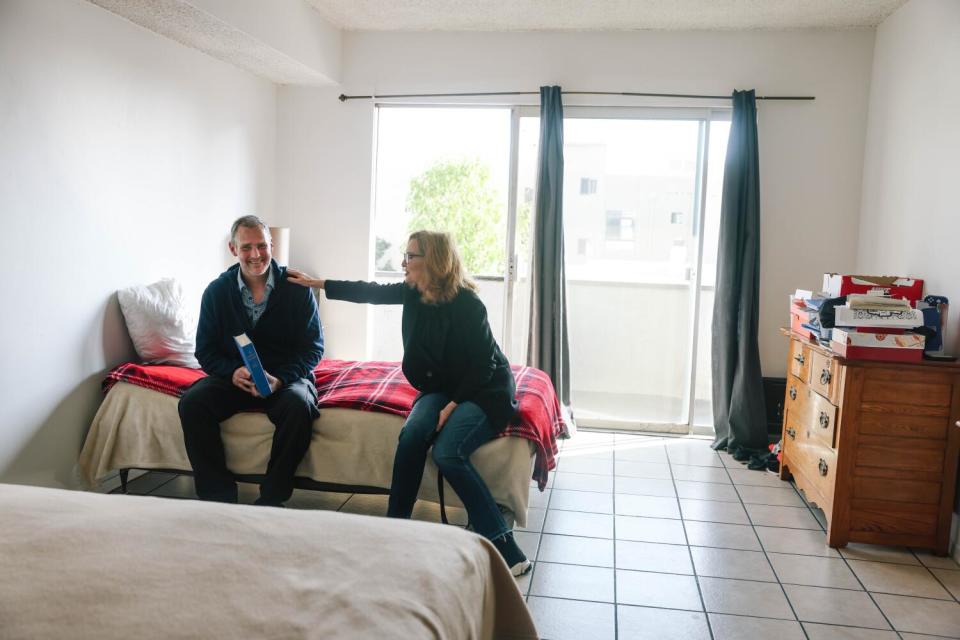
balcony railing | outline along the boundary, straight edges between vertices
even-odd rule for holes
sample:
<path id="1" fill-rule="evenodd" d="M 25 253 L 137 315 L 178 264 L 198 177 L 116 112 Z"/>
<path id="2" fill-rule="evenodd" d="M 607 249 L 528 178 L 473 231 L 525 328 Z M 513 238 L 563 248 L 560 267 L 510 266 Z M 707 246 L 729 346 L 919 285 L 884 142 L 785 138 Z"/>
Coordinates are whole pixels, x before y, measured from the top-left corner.
<path id="1" fill-rule="evenodd" d="M 579 423 L 590 426 L 639 426 L 670 431 L 685 430 L 687 406 L 686 392 L 690 379 L 691 286 L 689 282 L 616 282 L 571 279 L 567 280 L 568 326 L 571 351 L 572 403 Z M 710 332 L 714 292 L 712 285 L 702 287 L 694 396 L 693 425 L 712 425 L 711 397 Z M 477 277 L 481 298 L 487 307 L 492 330 L 512 362 L 521 362 L 526 328 L 515 322 L 519 329 L 508 344 L 503 341 L 504 278 L 495 276 Z M 372 309 L 373 337 L 370 358 L 396 360 L 402 357 L 400 338 L 400 307 L 376 306 Z M 526 282 L 522 280 L 515 286 L 516 308 L 525 309 L 528 303 L 520 298 L 529 295 Z M 403 275 L 391 272 L 377 272 L 379 282 L 400 282 Z"/>

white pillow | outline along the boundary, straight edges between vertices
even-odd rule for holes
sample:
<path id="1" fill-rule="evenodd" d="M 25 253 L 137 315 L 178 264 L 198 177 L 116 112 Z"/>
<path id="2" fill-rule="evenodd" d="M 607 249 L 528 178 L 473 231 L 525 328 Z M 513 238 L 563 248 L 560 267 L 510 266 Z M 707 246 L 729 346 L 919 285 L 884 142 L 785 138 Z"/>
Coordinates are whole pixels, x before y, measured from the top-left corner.
<path id="1" fill-rule="evenodd" d="M 146 286 L 136 286 L 118 291 L 118 298 L 127 327 L 137 353 L 144 363 L 176 365 L 195 368 L 200 366 L 194 355 L 197 321 L 192 309 L 194 305 L 185 302 L 182 286 L 176 279 L 165 278 Z"/>

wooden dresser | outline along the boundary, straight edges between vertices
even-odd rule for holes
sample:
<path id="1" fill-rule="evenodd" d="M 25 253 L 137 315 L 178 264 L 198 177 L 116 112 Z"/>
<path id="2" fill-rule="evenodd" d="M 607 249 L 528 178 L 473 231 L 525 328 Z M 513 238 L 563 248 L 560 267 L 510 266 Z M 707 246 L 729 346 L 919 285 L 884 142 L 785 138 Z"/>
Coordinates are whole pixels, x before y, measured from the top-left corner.
<path id="1" fill-rule="evenodd" d="M 785 330 L 790 340 L 783 428 L 782 480 L 793 478 L 806 497 L 825 512 L 828 523 L 828 545 L 841 548 L 850 541 L 927 548 L 941 555 L 947 554 L 956 485 L 960 430 L 955 424 L 960 417 L 960 364 L 924 362 L 914 364 L 847 360 L 820 346 Z"/>

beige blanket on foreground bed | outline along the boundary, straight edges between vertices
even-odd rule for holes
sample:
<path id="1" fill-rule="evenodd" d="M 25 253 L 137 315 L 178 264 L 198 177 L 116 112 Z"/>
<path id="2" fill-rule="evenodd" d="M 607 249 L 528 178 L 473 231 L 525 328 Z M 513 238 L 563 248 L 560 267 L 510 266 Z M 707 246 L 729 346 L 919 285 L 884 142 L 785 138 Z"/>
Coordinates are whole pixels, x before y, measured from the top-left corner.
<path id="1" fill-rule="evenodd" d="M 120 381 L 110 390 L 94 418 L 79 459 L 79 469 L 87 485 L 92 488 L 112 470 L 124 468 L 190 470 L 177 409 L 178 398 Z M 397 440 L 404 418 L 392 414 L 325 407 L 316 421 L 310 448 L 296 474 L 321 482 L 389 489 Z M 484 444 L 470 458 L 487 484 L 496 502 L 504 507 L 517 526 L 525 526 L 533 464 L 531 442 L 517 437 L 503 437 Z M 269 458 L 274 427 L 263 413 L 239 413 L 221 424 L 228 467 L 236 474 L 264 474 Z M 421 499 L 438 502 L 436 468 L 429 459 L 419 495 Z M 448 484 L 444 498 L 448 505 L 463 506 Z"/>
<path id="2" fill-rule="evenodd" d="M 137 640 L 179 638 L 325 638 L 535 638 L 536 632 L 518 587 L 490 542 L 454 526 L 327 512 L 304 511 L 135 496 L 110 495 L 0 484 L 0 634 L 5 640 L 49 638 Z"/>

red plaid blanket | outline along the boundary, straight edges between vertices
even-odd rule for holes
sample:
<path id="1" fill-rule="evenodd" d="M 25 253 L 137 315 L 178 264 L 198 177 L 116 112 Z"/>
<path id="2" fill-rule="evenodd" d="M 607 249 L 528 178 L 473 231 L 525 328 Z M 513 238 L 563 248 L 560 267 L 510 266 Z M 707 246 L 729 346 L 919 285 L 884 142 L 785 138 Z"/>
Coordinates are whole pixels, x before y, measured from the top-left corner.
<path id="1" fill-rule="evenodd" d="M 361 362 L 324 359 L 314 370 L 318 395 L 318 407 L 337 407 L 389 413 L 406 416 L 410 411 L 417 392 L 406 380 L 398 362 Z M 557 439 L 563 428 L 560 407 L 549 377 L 541 370 L 530 367 L 513 366 L 519 404 L 518 417 L 499 435 L 520 437 L 535 443 L 536 453 L 533 477 L 541 491 L 546 487 L 549 471 L 556 467 Z M 111 370 L 101 386 L 105 394 L 117 383 L 122 381 L 178 397 L 192 384 L 206 375 L 200 370 L 174 366 L 125 363 Z"/>

